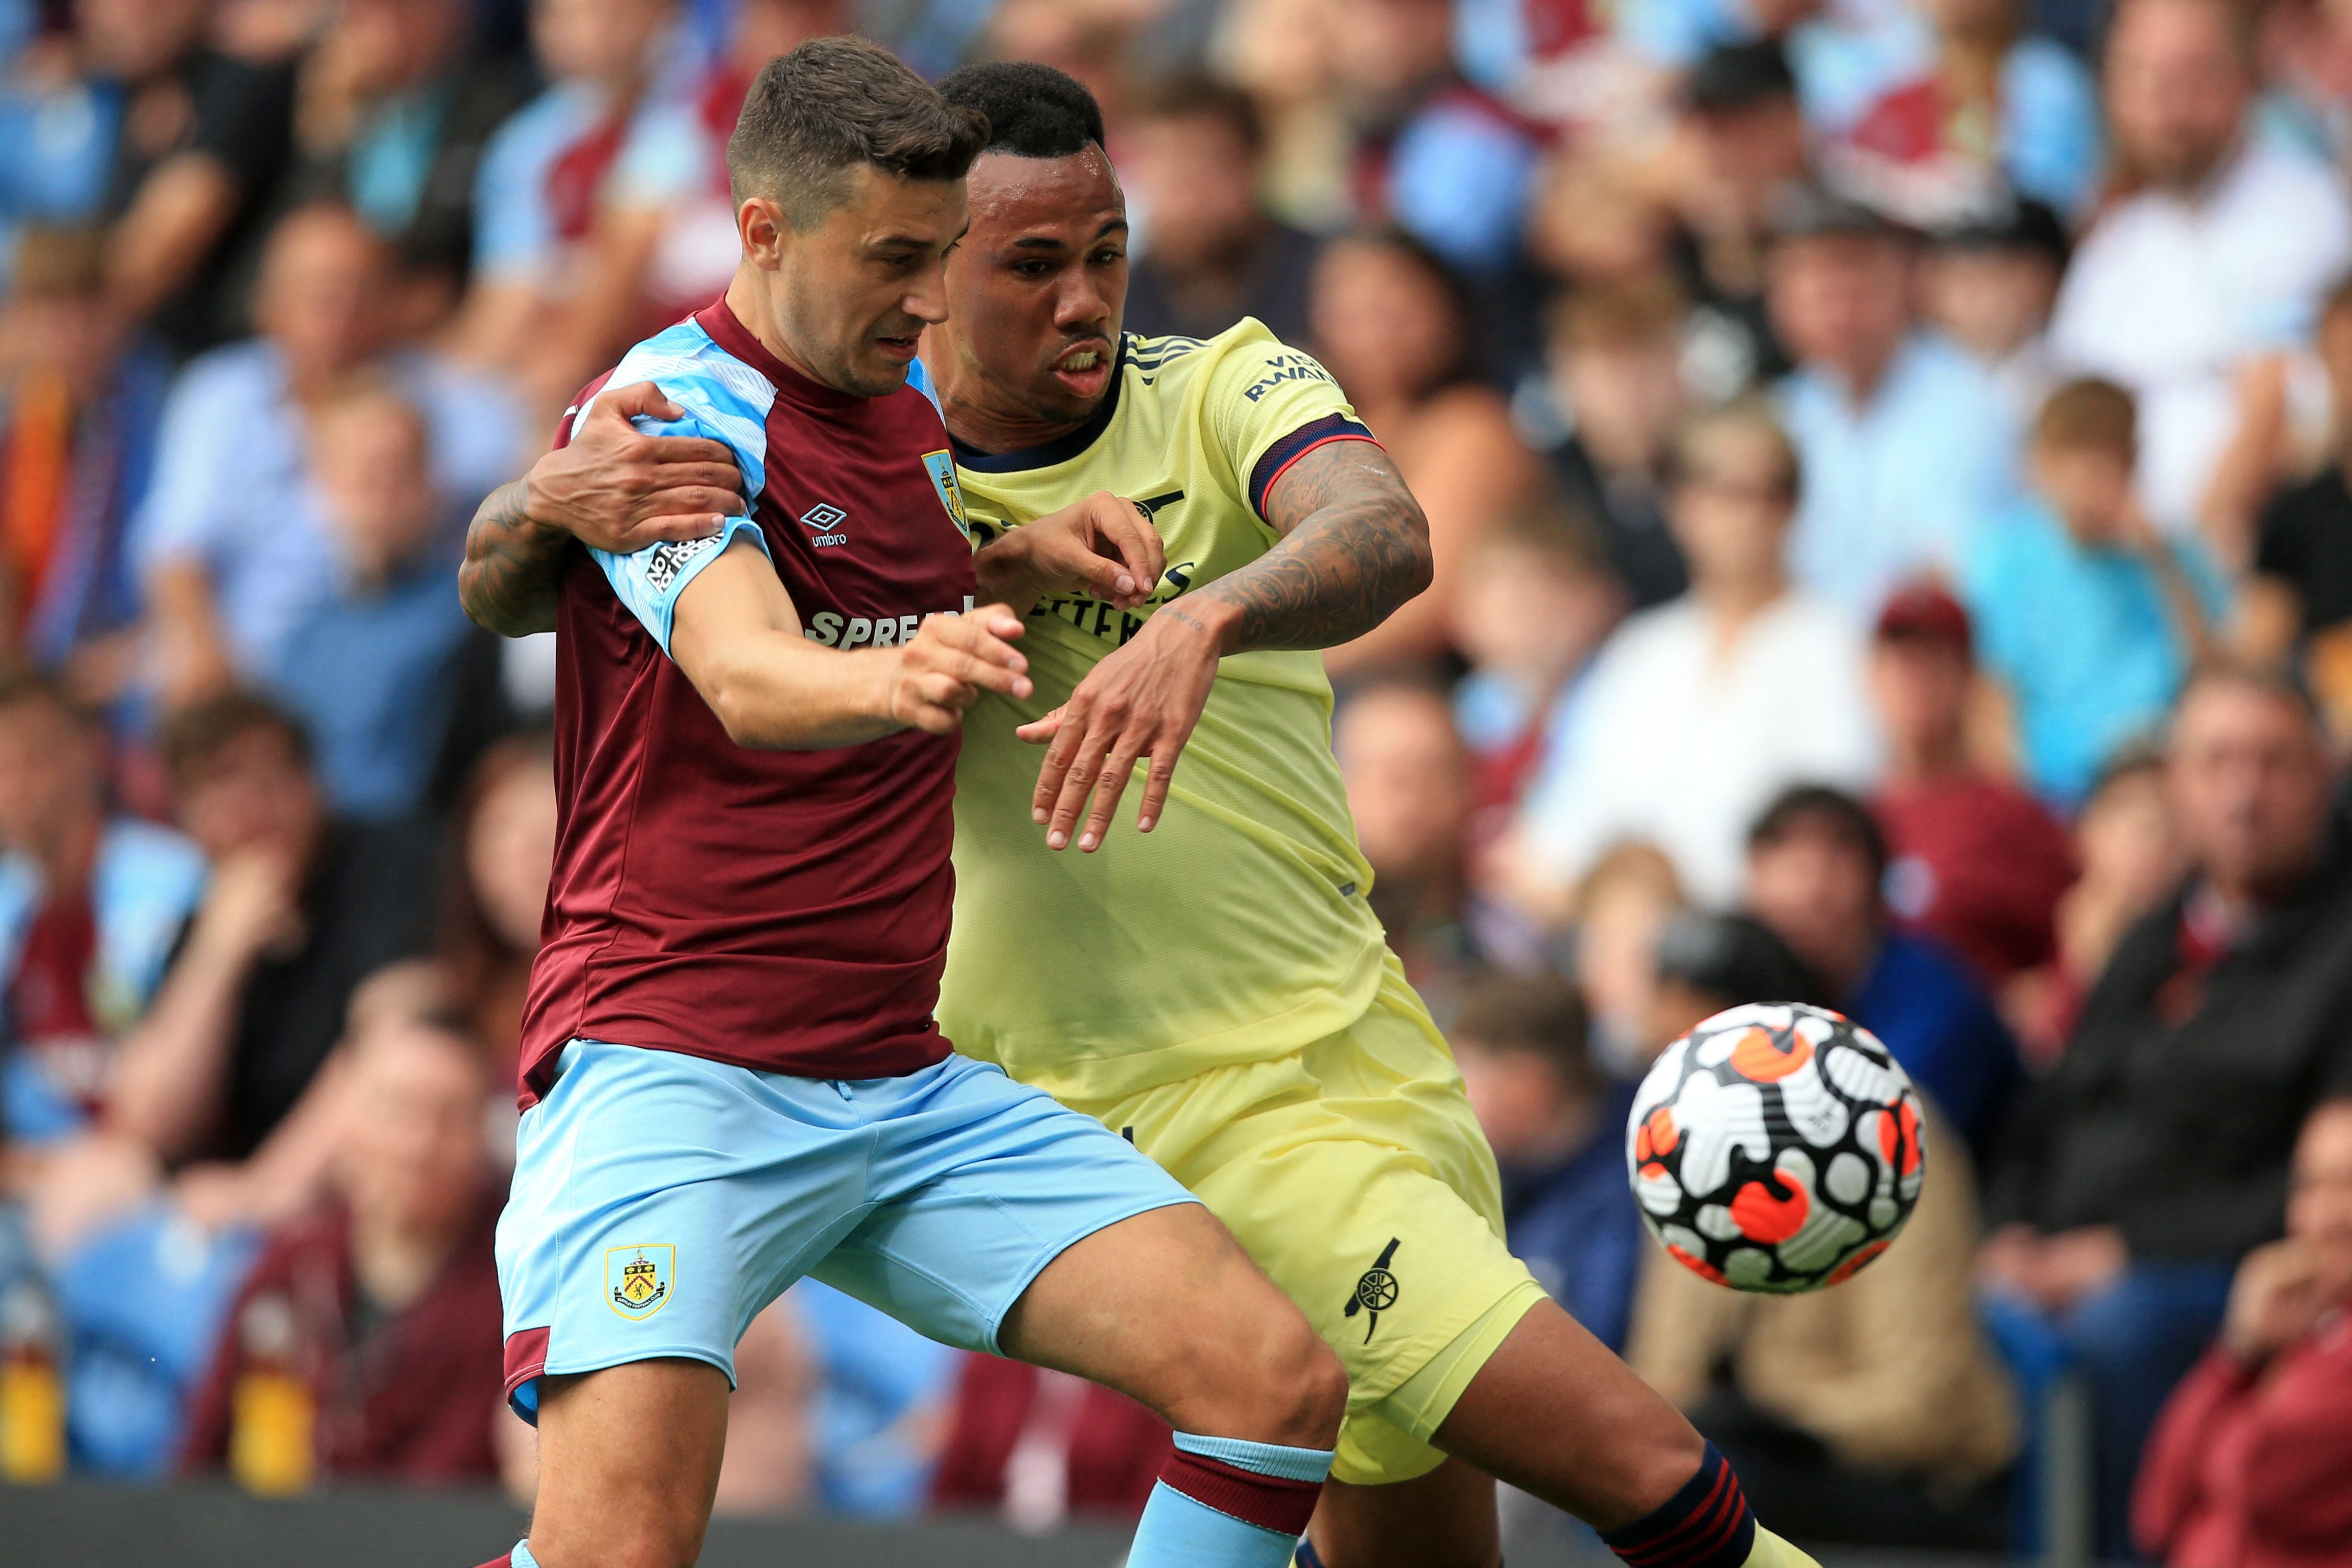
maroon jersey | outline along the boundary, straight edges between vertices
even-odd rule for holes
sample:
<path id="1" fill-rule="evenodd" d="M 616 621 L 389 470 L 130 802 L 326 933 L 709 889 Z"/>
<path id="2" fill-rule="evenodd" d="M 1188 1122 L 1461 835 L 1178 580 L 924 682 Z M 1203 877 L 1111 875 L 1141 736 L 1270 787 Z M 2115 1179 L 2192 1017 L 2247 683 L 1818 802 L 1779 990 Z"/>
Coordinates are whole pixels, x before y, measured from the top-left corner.
<path id="1" fill-rule="evenodd" d="M 625 558 L 582 550 L 566 577 L 560 607 L 555 757 L 561 818 L 549 902 L 524 1019 L 520 1098 L 527 1107 L 546 1089 L 557 1053 L 574 1037 L 665 1050 L 806 1077 L 856 1079 L 905 1074 L 940 1061 L 949 1049 L 933 1019 L 952 901 L 951 802 L 958 739 L 908 730 L 828 751 L 760 751 L 738 746 L 667 652 L 670 612 L 683 587 L 740 533 L 764 545 L 811 640 L 839 647 L 893 645 L 912 637 L 924 616 L 969 609 L 975 585 L 944 428 L 933 402 L 916 384 L 872 400 L 822 386 L 782 364 L 719 302 L 637 346 L 568 413 L 557 444 L 604 384 L 654 381 L 688 418 L 648 430 L 714 437 L 734 448 L 754 503 L 718 540 L 660 545 Z"/>

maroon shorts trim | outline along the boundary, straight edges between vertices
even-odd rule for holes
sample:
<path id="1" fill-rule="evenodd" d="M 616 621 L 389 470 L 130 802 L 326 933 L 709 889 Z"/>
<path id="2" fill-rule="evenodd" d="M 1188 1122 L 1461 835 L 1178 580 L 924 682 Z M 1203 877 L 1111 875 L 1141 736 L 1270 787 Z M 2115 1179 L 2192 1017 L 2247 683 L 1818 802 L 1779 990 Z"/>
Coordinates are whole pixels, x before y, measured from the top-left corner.
<path id="1" fill-rule="evenodd" d="M 504 1345 L 505 1392 L 510 1396 L 523 1384 L 543 1374 L 549 1352 L 551 1326 L 540 1326 L 519 1330 L 507 1337 Z"/>

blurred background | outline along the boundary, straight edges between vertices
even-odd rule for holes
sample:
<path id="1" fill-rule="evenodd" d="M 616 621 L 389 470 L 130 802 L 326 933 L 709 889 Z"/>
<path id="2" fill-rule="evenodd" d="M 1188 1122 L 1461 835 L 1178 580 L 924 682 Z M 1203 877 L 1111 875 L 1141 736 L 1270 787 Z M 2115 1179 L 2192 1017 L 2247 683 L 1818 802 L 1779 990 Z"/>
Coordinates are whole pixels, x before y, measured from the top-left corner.
<path id="1" fill-rule="evenodd" d="M 1136 223 L 1129 328 L 1206 336 L 1249 314 L 1328 364 L 1425 503 L 1436 586 L 1363 641 L 1331 651 L 1336 742 L 1390 936 L 1447 1028 L 1504 1170 L 1513 1241 L 1549 1288 L 1730 1454 L 1763 1516 L 1800 1541 L 2030 1553 L 2066 1518 L 2084 1548 L 2198 1568 L 2352 1562 L 2352 869 L 2338 771 L 2352 712 L 2352 4 L 2321 0 L 0 0 L 0 1478 L 226 1478 L 263 1495 L 383 1484 L 530 1494 L 532 1440 L 503 1410 L 491 1229 L 511 1152 L 516 1032 L 555 835 L 549 642 L 500 643 L 465 622 L 451 580 L 471 508 L 542 448 L 565 397 L 633 340 L 716 295 L 736 254 L 720 148 L 751 74 L 805 37 L 864 31 L 933 76 L 972 57 L 1045 59 L 1097 94 Z M 1622 1164 L 1630 1086 L 1665 1042 L 1723 1006 L 1788 998 L 1837 1006 L 1882 1036 L 1932 1102 L 1933 1178 L 1902 1243 L 1851 1285 L 1803 1299 L 1741 1299 L 1678 1271 L 1643 1238 Z M 720 1510 L 898 1519 L 956 1510 L 1034 1531 L 1137 1512 L 1169 1439 L 1139 1406 L 1057 1375 L 945 1351 L 813 1284 L 758 1319 L 744 1347 Z M 1507 1499 L 1515 1552 L 1575 1548 L 1570 1521 Z"/>

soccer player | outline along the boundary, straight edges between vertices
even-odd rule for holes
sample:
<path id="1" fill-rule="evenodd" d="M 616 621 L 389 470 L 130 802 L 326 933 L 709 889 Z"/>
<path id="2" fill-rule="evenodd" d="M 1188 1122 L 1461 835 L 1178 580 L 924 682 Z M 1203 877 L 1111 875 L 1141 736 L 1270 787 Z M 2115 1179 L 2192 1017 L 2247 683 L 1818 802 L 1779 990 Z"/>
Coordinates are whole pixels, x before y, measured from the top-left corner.
<path id="1" fill-rule="evenodd" d="M 761 73 L 728 150 L 743 259 L 723 299 L 632 350 L 614 373 L 640 406 L 748 493 L 712 537 L 565 559 L 551 596 L 560 638 L 557 741 L 562 813 L 547 925 L 526 1012 L 517 1171 L 498 1238 L 509 1399 L 541 1431 L 540 1488 L 530 1536 L 499 1561 L 512 1568 L 682 1568 L 698 1554 L 723 1448 L 733 1347 L 751 1319 L 800 1274 L 814 1273 L 949 1343 L 1011 1354 L 1093 1377 L 1151 1405 L 1180 1434 L 1129 1557 L 1138 1568 L 1279 1568 L 1318 1496 L 1345 1400 L 1345 1375 L 1327 1346 L 1201 1205 L 1114 1132 L 950 1048 L 932 1017 L 950 920 L 951 806 L 959 721 L 982 692 L 1030 696 L 1015 614 L 973 599 L 1094 591 L 1135 604 L 1163 565 L 1154 535 L 1124 502 L 1085 499 L 985 549 L 971 549 L 939 411 L 908 376 L 921 330 L 944 316 L 944 258 L 967 225 L 963 176 L 985 129 L 873 45 L 835 38 L 806 44 Z M 490 527 L 516 531 L 528 487 L 489 504 Z M 476 603 L 499 575 L 477 560 L 463 585 Z"/>
<path id="2" fill-rule="evenodd" d="M 1167 570 L 1139 605 L 1081 591 L 1047 595 L 1027 613 L 1034 692 L 981 698 L 958 772 L 958 921 L 942 1007 L 964 1046 L 1128 1134 L 1209 1203 L 1341 1354 L 1353 1384 L 1337 1462 L 1303 1562 L 1483 1566 L 1497 1561 L 1495 1475 L 1581 1514 L 1643 1568 L 1806 1563 L 1755 1522 L 1726 1466 L 1677 1414 L 1548 1299 L 1503 1245 L 1496 1172 L 1444 1042 L 1384 946 L 1328 738 L 1331 695 L 1317 651 L 1362 633 L 1429 581 L 1426 523 L 1392 467 L 1320 366 L 1247 321 L 1209 341 L 1122 335 L 1126 216 L 1092 99 L 1060 72 L 1018 64 L 968 68 L 942 89 L 991 117 L 992 144 L 971 171 L 973 227 L 948 269 L 950 318 L 925 336 L 925 362 L 943 401 L 973 537 L 993 549 L 1100 487 L 1135 497 L 1166 538 Z M 1101 848 L 1133 768 L 1147 758 L 1137 835 Z M 566 508 L 562 525 L 598 538 L 635 516 L 614 501 Z M 519 583 L 545 574 L 548 547 L 533 544 L 512 567 Z M 1043 973 L 1038 954 L 1080 955 L 1080 971 Z"/>

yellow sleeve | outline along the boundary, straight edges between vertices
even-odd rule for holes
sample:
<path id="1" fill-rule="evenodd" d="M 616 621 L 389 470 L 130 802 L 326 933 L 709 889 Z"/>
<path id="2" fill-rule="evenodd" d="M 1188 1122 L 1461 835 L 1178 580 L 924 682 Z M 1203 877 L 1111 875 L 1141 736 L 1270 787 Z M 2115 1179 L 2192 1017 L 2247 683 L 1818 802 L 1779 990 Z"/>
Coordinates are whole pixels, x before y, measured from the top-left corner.
<path id="1" fill-rule="evenodd" d="M 1334 439 L 1372 439 L 1333 377 L 1310 354 L 1286 346 L 1255 319 L 1245 319 L 1213 342 L 1217 359 L 1209 371 L 1204 393 L 1205 418 L 1212 437 L 1243 486 L 1253 510 L 1263 517 L 1266 494 L 1282 471 L 1310 449 Z"/>

